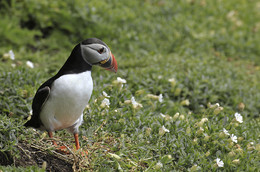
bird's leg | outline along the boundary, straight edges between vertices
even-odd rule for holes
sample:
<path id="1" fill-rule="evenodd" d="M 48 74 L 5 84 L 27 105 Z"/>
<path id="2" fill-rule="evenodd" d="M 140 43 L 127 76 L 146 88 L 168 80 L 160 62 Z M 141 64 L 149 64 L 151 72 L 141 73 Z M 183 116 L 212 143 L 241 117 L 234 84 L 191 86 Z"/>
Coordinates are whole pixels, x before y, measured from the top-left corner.
<path id="1" fill-rule="evenodd" d="M 78 133 L 74 133 L 75 142 L 76 148 L 76 150 L 80 149 L 79 141 L 78 137 Z M 82 153 L 81 151 L 81 155 L 84 157 L 87 157 L 88 153 L 88 151 L 84 151 Z"/>
<path id="2" fill-rule="evenodd" d="M 67 149 L 66 146 L 62 146 L 58 147 L 58 150 L 64 153 L 69 153 L 65 150 Z M 50 138 L 53 138 L 53 133 L 50 131 L 49 130 L 48 134 Z M 55 140 L 52 140 L 54 146 L 58 146 Z"/>
<path id="3" fill-rule="evenodd" d="M 74 133 L 75 143 L 76 147 L 76 151 L 77 150 L 80 148 L 78 136 L 78 133 Z"/>
<path id="4" fill-rule="evenodd" d="M 51 139 L 53 139 L 53 135 L 51 131 L 48 131 L 48 134 Z M 57 144 L 55 140 L 52 140 L 53 144 L 53 145 L 57 146 Z"/>

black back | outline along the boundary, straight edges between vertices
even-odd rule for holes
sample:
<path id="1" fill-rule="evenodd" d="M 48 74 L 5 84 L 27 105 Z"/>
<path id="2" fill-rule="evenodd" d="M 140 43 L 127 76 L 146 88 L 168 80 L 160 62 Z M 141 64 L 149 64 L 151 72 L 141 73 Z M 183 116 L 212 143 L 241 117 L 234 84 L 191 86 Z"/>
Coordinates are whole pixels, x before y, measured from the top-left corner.
<path id="1" fill-rule="evenodd" d="M 107 47 L 108 48 L 109 48 L 104 42 L 97 38 L 91 38 L 87 39 L 81 42 L 81 44 L 86 45 L 96 43 L 101 44 Z"/>

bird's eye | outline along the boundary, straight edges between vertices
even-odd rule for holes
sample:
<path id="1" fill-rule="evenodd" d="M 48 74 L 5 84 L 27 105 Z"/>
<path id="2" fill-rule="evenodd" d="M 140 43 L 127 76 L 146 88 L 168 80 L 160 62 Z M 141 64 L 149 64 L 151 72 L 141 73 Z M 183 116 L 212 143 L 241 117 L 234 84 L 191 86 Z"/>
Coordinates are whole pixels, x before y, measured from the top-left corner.
<path id="1" fill-rule="evenodd" d="M 100 53 L 101 55 L 104 51 L 104 47 L 103 47 L 97 51 Z"/>

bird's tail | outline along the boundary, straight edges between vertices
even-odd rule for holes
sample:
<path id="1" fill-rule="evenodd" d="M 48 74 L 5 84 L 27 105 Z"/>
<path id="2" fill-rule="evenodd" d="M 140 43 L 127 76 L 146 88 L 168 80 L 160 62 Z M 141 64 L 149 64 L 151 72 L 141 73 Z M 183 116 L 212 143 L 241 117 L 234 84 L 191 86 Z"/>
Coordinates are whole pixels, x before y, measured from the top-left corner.
<path id="1" fill-rule="evenodd" d="M 40 128 L 41 124 L 38 119 L 35 119 L 32 115 L 32 118 L 23 125 L 26 127 L 31 127 L 36 128 Z"/>

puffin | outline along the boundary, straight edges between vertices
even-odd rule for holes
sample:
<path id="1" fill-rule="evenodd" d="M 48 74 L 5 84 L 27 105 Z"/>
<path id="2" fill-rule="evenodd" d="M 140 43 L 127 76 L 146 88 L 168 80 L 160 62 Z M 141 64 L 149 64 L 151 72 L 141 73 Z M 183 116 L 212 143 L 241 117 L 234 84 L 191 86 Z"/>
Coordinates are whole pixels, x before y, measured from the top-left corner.
<path id="1" fill-rule="evenodd" d="M 117 72 L 117 62 L 109 47 L 104 42 L 97 38 L 88 38 L 75 46 L 67 60 L 58 72 L 39 87 L 33 99 L 32 106 L 32 117 L 23 125 L 26 127 L 32 127 L 36 129 L 47 131 L 50 138 L 53 138 L 53 132 L 59 130 L 66 129 L 74 135 L 76 149 L 77 151 L 80 147 L 78 135 L 79 131 L 79 127 L 83 121 L 83 112 L 89 101 L 93 90 L 93 81 L 91 75 L 92 66 L 96 65 L 112 72 Z M 57 143 L 53 140 L 53 144 L 57 147 Z"/>

